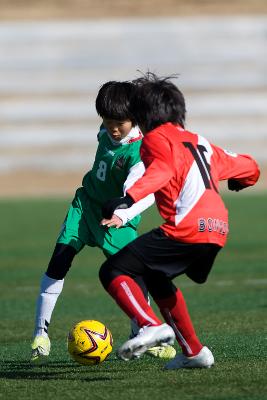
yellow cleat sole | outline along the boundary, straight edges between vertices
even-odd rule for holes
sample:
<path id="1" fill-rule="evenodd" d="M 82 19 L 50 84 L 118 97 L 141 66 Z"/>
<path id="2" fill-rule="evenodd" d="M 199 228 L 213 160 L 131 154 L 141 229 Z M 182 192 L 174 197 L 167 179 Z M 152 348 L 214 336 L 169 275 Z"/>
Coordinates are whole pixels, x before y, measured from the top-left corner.
<path id="1" fill-rule="evenodd" d="M 161 346 L 153 347 L 147 350 L 146 353 L 147 354 L 151 356 L 157 358 L 166 359 L 172 359 L 175 357 L 176 353 L 176 352 L 175 348 L 169 345 L 167 346 Z"/>

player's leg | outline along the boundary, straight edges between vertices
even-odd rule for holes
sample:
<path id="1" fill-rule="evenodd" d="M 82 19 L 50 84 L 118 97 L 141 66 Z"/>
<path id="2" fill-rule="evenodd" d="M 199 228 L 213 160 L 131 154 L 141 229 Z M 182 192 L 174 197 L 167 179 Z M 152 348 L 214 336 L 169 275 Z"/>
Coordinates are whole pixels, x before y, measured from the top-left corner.
<path id="1" fill-rule="evenodd" d="M 155 272 L 149 279 L 148 287 L 151 294 L 158 306 L 164 319 L 173 329 L 177 340 L 182 350 L 182 354 L 180 354 L 167 364 L 166 369 L 170 369 L 204 367 L 208 368 L 213 365 L 214 361 L 213 355 L 209 349 L 201 343 L 196 333 L 182 293 L 180 289 L 175 287 L 169 279 L 161 273 Z M 150 270 L 148 275 L 151 275 Z"/>
<path id="2" fill-rule="evenodd" d="M 39 360 L 43 357 L 49 355 L 50 351 L 50 340 L 48 334 L 48 329 L 53 311 L 59 296 L 62 291 L 65 277 L 77 252 L 77 250 L 71 246 L 62 244 L 56 244 L 56 246 L 52 256 L 47 270 L 41 279 L 40 290 L 37 300 L 36 309 L 35 325 L 32 346 L 31 362 Z"/>
<path id="3" fill-rule="evenodd" d="M 135 228 L 131 225 L 127 225 L 119 229 L 111 228 L 106 231 L 105 238 L 103 246 L 103 251 L 107 258 L 115 254 L 120 250 L 137 238 L 137 233 Z M 152 356 L 166 359 L 170 359 L 174 357 L 176 353 L 175 349 L 171 346 L 157 346 L 148 350 L 147 353 Z M 134 278 L 135 282 L 140 286 L 148 304 L 150 304 L 150 302 L 147 288 L 143 278 L 141 275 L 136 275 Z M 133 317 L 130 324 L 130 334 L 129 339 L 133 338 L 138 335 L 140 328 L 137 322 Z"/>
<path id="4" fill-rule="evenodd" d="M 188 312 L 186 304 L 181 291 L 173 285 L 171 278 L 185 272 L 188 264 L 191 264 L 191 249 L 188 245 L 180 244 L 175 241 L 170 239 L 159 229 L 155 229 L 139 238 L 128 247 L 133 251 L 137 253 L 146 266 L 143 273 L 143 277 L 150 293 L 159 307 L 162 314 L 167 323 L 172 326 L 176 334 L 176 338 L 184 353 L 188 355 L 196 355 L 203 347 L 196 335 L 195 331 Z"/>
<path id="5" fill-rule="evenodd" d="M 181 326 L 177 317 L 182 317 L 182 326 L 185 330 L 186 334 L 191 332 L 193 335 L 185 341 L 184 345 L 180 344 L 183 350 L 183 354 L 180 354 L 165 366 L 166 369 L 193 368 L 210 368 L 214 363 L 214 358 L 212 353 L 208 347 L 204 346 L 197 353 L 198 342 L 195 340 L 193 332 L 190 328 L 190 323 L 186 315 L 186 305 L 181 292 L 178 288 L 176 292 L 176 299 L 171 297 L 164 299 L 160 299 L 157 301 L 163 315 L 165 314 L 166 321 L 169 317 L 171 323 L 172 319 L 176 326 Z M 186 270 L 186 275 L 191 278 L 194 282 L 201 283 L 205 282 L 212 267 L 217 254 L 221 248 L 219 246 L 212 244 L 199 245 L 196 251 L 199 255 L 188 267 Z M 183 314 L 179 308 L 184 309 L 185 313 Z M 182 340 L 182 335 L 179 340 Z"/>
<path id="6" fill-rule="evenodd" d="M 181 347 L 184 354 L 189 357 L 198 355 L 203 347 L 196 334 L 181 291 L 174 286 L 171 281 L 164 273 L 147 269 L 146 269 L 144 273 L 146 284 L 150 293 L 159 307 L 160 310 L 167 324 L 173 328 L 178 342 Z M 135 288 L 127 276 L 121 275 L 120 277 L 112 281 L 108 289 L 109 292 L 123 310 L 130 316 L 134 315 L 135 310 L 131 308 L 132 304 L 130 304 L 130 310 L 127 304 L 127 298 L 130 291 L 131 291 L 131 297 L 135 299 L 132 303 L 139 302 L 138 308 L 142 308 L 141 318 L 137 319 L 139 326 L 145 326 L 149 324 L 153 325 L 154 321 L 149 320 L 146 316 L 144 320 L 144 313 L 152 315 L 146 308 L 146 304 L 142 300 L 139 292 Z M 123 285 L 127 289 L 125 293 L 119 293 L 116 285 Z"/>
<path id="7" fill-rule="evenodd" d="M 102 247 L 104 254 L 108 258 L 115 254 L 120 250 L 137 238 L 137 232 L 135 228 L 129 224 L 118 229 L 114 228 L 110 228 L 106 230 L 104 240 Z M 148 303 L 149 303 L 149 298 L 148 291 L 146 287 L 145 283 L 141 275 L 136 275 L 134 279 L 141 289 Z M 140 329 L 135 319 L 131 319 L 130 333 L 130 337 L 133 337 L 137 335 Z"/>
<path id="8" fill-rule="evenodd" d="M 198 354 L 202 347 L 203 347 L 196 334 L 182 293 L 180 289 L 175 287 L 170 278 L 166 277 L 165 273 L 160 271 L 147 269 L 146 272 L 146 280 L 149 291 L 154 300 L 158 306 L 162 315 L 167 323 L 173 328 L 178 342 L 181 347 L 184 354 L 191 356 Z"/>
<path id="9" fill-rule="evenodd" d="M 141 289 L 148 304 L 150 304 L 150 301 L 147 288 L 143 279 L 142 276 L 136 276 L 134 279 L 135 281 Z M 134 338 L 138 334 L 140 329 L 135 319 L 131 319 L 130 326 L 130 331 L 129 338 Z"/>
<path id="10" fill-rule="evenodd" d="M 202 344 L 196 334 L 181 290 L 176 288 L 168 277 L 168 273 L 180 274 L 179 268 L 188 265 L 185 271 L 188 276 L 195 281 L 201 283 L 206 280 L 220 247 L 211 244 L 205 245 L 178 245 L 179 255 L 177 258 L 177 273 L 175 273 L 175 266 L 172 264 L 167 265 L 161 270 L 157 270 L 146 269 L 146 275 L 147 287 L 158 306 L 166 322 L 171 325 L 176 335 L 177 340 L 182 349 L 182 354 L 180 354 L 166 365 L 166 369 L 191 368 L 210 368 L 214 363 L 214 358 L 210 350 Z M 194 257 L 190 257 L 193 250 Z"/>
<path id="11" fill-rule="evenodd" d="M 104 241 L 102 246 L 103 252 L 107 258 L 108 258 L 115 254 L 129 243 L 137 238 L 137 234 L 136 229 L 130 226 L 126 226 L 119 229 L 113 228 L 109 228 L 105 233 Z M 136 282 L 140 287 L 149 304 L 149 298 L 147 289 L 143 279 L 141 275 L 139 275 L 134 278 Z M 140 329 L 135 320 L 136 319 L 131 319 L 130 326 L 130 338 L 131 338 L 137 335 Z"/>
<path id="12" fill-rule="evenodd" d="M 139 263 L 146 268 L 140 272 L 145 278 L 148 289 L 155 299 L 168 323 L 174 328 L 178 341 L 184 352 L 183 357 L 185 357 L 187 366 L 192 367 L 206 367 L 212 365 L 214 361 L 211 352 L 201 344 L 195 333 L 182 293 L 172 285 L 171 278 L 186 272 L 189 266 L 201 264 L 200 260 L 207 260 L 207 249 L 205 245 L 189 245 L 176 242 L 166 237 L 161 230 L 155 230 L 143 235 L 133 242 L 128 247 L 134 254 L 138 254 Z M 121 272 L 131 276 L 132 271 L 131 266 L 125 258 L 123 266 L 123 258 L 120 251 L 118 260 L 113 259 L 114 263 Z M 120 303 L 114 294 L 112 294 L 110 288 L 107 288 L 124 311 L 127 312 Z M 181 363 L 178 359 L 178 364 L 177 368 L 181 368 Z M 209 257 L 209 262 L 213 262 L 211 257 Z M 183 367 L 185 367 L 185 363 L 182 363 Z M 192 277 L 192 268 L 190 272 Z"/>
<path id="13" fill-rule="evenodd" d="M 100 279 L 104 287 L 114 299 L 123 311 L 128 315 L 130 319 L 135 319 L 140 329 L 138 335 L 134 338 L 129 340 L 122 346 L 118 349 L 118 356 L 125 360 L 140 356 L 150 348 L 154 346 L 172 344 L 174 339 L 174 332 L 167 324 L 163 324 L 161 320 L 157 317 L 144 295 L 141 289 L 134 279 L 137 275 L 142 275 L 145 267 L 126 246 L 121 251 L 110 258 L 101 266 L 99 273 Z"/>
<path id="14" fill-rule="evenodd" d="M 76 249 L 71 246 L 63 244 L 56 244 L 55 248 L 50 261 L 46 272 L 41 279 L 40 290 L 39 296 L 37 300 L 36 320 L 35 327 L 34 336 L 38 335 L 47 336 L 48 334 L 48 327 L 50 323 L 51 316 L 55 306 L 58 297 L 62 291 L 65 277 L 77 252 Z"/>
<path id="15" fill-rule="evenodd" d="M 46 272 L 42 277 L 41 281 L 39 294 L 37 300 L 36 308 L 35 325 L 32 346 L 32 351 L 31 360 L 35 361 L 40 359 L 44 356 L 48 356 L 50 351 L 50 341 L 48 335 L 48 328 L 57 300 L 63 289 L 64 279 L 71 266 L 73 259 L 78 252 L 83 248 L 84 244 L 83 237 L 85 234 L 83 227 L 84 224 L 77 196 L 76 196 L 71 205 L 67 214 Z"/>

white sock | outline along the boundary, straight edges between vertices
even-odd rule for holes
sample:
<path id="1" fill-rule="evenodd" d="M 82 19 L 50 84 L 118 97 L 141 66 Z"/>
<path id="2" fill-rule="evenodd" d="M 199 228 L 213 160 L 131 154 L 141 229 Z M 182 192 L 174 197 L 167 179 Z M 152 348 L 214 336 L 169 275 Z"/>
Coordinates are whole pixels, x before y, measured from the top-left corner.
<path id="1" fill-rule="evenodd" d="M 47 330 L 51 319 L 52 313 L 56 304 L 58 297 L 62 291 L 64 282 L 64 279 L 60 280 L 53 279 L 44 274 L 42 278 L 40 288 L 40 292 L 37 301 L 36 314 L 34 336 L 39 335 L 48 336 Z"/>

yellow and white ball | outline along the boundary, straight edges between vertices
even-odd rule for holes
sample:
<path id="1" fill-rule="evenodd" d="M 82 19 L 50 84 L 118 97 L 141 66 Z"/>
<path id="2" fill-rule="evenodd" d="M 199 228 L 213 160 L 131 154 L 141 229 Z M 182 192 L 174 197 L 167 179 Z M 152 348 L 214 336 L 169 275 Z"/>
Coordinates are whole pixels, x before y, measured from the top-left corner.
<path id="1" fill-rule="evenodd" d="M 73 359 L 80 364 L 87 365 L 93 365 L 101 363 L 107 358 L 112 351 L 113 342 L 112 335 L 108 328 L 102 323 L 98 321 L 94 320 L 85 320 L 76 324 L 70 331 L 68 335 L 68 350 Z"/>

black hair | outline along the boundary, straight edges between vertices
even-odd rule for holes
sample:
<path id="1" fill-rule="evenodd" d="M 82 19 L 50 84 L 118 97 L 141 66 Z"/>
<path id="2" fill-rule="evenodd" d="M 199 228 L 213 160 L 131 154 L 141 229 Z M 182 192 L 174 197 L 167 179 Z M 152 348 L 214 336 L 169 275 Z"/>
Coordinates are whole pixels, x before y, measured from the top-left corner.
<path id="1" fill-rule="evenodd" d="M 133 83 L 126 81 L 122 82 L 114 81 L 109 81 L 101 86 L 95 101 L 96 111 L 102 118 L 111 119 L 122 121 L 129 119 L 133 125 L 137 125 L 135 119 L 133 115 L 130 111 L 130 101 L 134 91 L 135 87 Z"/>
<path id="2" fill-rule="evenodd" d="M 170 80 L 178 75 L 174 75 L 166 77 L 159 77 L 151 72 L 147 72 L 140 78 L 133 81 L 135 85 L 135 92 L 131 102 L 131 111 L 135 117 L 138 124 L 147 132 L 154 129 L 160 125 L 169 122 L 179 125 L 184 128 L 186 111 L 185 102 L 183 94 Z"/>

